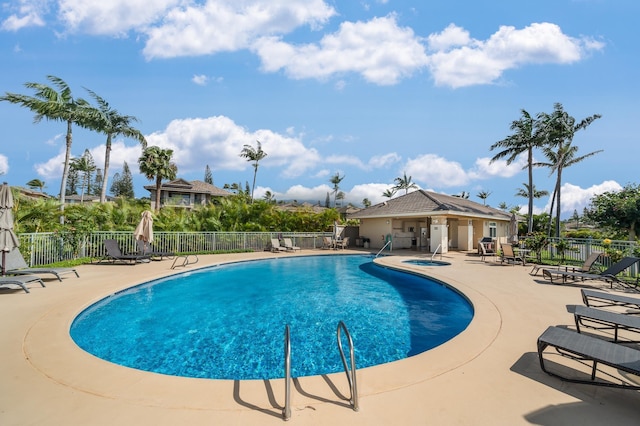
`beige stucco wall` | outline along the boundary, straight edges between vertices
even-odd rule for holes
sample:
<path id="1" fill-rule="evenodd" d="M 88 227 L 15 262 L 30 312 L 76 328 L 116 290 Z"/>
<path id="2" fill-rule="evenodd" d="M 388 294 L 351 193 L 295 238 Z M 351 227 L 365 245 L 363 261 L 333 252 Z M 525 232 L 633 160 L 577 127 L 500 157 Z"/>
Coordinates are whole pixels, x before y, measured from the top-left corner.
<path id="1" fill-rule="evenodd" d="M 392 225 L 392 219 L 375 218 L 371 219 L 362 220 L 360 226 L 360 236 L 361 238 L 365 237 L 370 239 L 370 248 L 377 249 L 382 248 L 385 242 L 384 238 L 387 234 L 391 234 L 393 230 Z"/>

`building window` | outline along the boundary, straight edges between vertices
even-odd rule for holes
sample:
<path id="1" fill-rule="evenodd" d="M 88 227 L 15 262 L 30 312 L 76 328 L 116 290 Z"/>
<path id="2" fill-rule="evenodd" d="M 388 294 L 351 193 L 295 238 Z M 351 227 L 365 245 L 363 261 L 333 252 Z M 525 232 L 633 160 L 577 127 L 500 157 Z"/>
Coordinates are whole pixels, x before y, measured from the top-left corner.
<path id="1" fill-rule="evenodd" d="M 497 235 L 497 223 L 495 222 L 489 222 L 489 235 L 491 238 L 495 238 Z"/>

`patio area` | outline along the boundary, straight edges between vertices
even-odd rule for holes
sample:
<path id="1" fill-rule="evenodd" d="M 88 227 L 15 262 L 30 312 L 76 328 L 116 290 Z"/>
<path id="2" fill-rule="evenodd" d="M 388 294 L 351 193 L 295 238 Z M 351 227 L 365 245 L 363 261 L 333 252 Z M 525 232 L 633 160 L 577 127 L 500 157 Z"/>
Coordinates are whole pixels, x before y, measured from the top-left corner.
<path id="1" fill-rule="evenodd" d="M 402 260 L 426 257 L 421 252 L 400 250 L 375 261 L 432 276 L 462 291 L 474 305 L 475 317 L 469 327 L 454 339 L 430 351 L 404 360 L 358 370 L 359 412 L 352 411 L 345 399 L 349 392 L 345 373 L 295 379 L 292 391 L 292 415 L 289 424 L 414 425 L 568 425 L 637 425 L 640 414 L 640 392 L 565 383 L 540 371 L 535 340 L 549 325 L 573 325 L 573 316 L 567 312 L 566 304 L 582 304 L 580 287 L 611 291 L 608 284 L 596 281 L 554 286 L 540 276 L 530 276 L 531 265 L 502 265 L 471 252 L 449 252 L 441 258 L 452 266 L 433 267 L 407 264 Z M 139 371 L 108 363 L 78 349 L 67 332 L 75 316 L 90 304 L 121 289 L 167 275 L 228 261 L 306 255 L 335 255 L 335 251 L 303 250 L 292 253 L 264 252 L 199 256 L 199 263 L 171 271 L 172 260 L 130 265 L 84 265 L 77 268 L 81 278 L 65 277 L 62 282 L 46 279 L 46 288 L 31 286 L 30 291 L 0 289 L 0 317 L 3 329 L 0 338 L 0 425 L 137 425 L 142 424 L 165 425 L 188 424 L 260 425 L 283 424 L 281 412 L 284 401 L 284 380 L 227 381 L 181 378 Z M 574 367 L 578 364 L 551 357 L 552 362 Z M 344 249 L 340 254 L 357 252 Z"/>

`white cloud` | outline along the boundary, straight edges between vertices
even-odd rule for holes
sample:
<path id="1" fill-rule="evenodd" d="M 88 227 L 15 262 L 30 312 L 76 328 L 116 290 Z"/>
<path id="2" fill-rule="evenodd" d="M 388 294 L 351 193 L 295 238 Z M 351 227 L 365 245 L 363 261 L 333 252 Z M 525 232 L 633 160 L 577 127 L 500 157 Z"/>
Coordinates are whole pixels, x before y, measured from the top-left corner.
<path id="1" fill-rule="evenodd" d="M 565 214 L 571 215 L 576 209 L 580 215 L 585 207 L 589 205 L 592 197 L 606 192 L 616 192 L 622 190 L 622 186 L 614 180 L 608 180 L 590 187 L 584 188 L 568 183 L 563 184 L 561 190 L 561 213 L 564 217 Z M 549 212 L 551 199 L 544 208 L 545 212 Z"/>
<path id="2" fill-rule="evenodd" d="M 59 17 L 65 24 L 65 28 L 70 32 L 83 32 L 88 34 L 122 36 L 132 30 L 144 31 L 148 26 L 161 19 L 175 6 L 180 4 L 181 0 L 147 0 L 143 1 L 125 0 L 93 1 L 79 0 L 59 0 Z"/>
<path id="3" fill-rule="evenodd" d="M 371 157 L 368 162 L 369 168 L 386 168 L 402 160 L 401 156 L 394 152 L 393 153 L 383 154 L 385 155 Z"/>
<path id="4" fill-rule="evenodd" d="M 227 51 L 233 51 L 248 48 L 255 39 L 265 35 L 286 34 L 301 26 L 308 25 L 315 28 L 323 24 L 337 12 L 322 0 L 255 0 L 251 1 L 219 0 L 209 0 L 202 4 L 191 4 L 187 6 L 174 8 L 164 15 L 160 25 L 145 30 L 148 40 L 143 53 L 148 58 L 204 55 Z"/>
<path id="5" fill-rule="evenodd" d="M 422 182 L 431 187 L 453 187 L 467 184 L 469 181 L 469 176 L 458 162 L 448 160 L 434 154 L 427 154 L 408 160 L 404 168 L 408 176 L 412 176 L 413 180 L 418 182 Z"/>
<path id="6" fill-rule="evenodd" d="M 2 5 L 3 7 L 7 7 L 11 13 L 1 24 L 0 29 L 8 31 L 17 31 L 23 28 L 38 26 L 44 26 L 45 24 L 43 17 L 48 11 L 48 0 L 20 0 L 15 4 L 7 3 Z"/>
<path id="7" fill-rule="evenodd" d="M 47 179 L 59 179 L 62 175 L 65 156 L 64 150 L 62 149 L 58 155 L 50 159 L 44 163 L 37 163 L 34 167 L 39 176 L 43 177 Z"/>
<path id="8" fill-rule="evenodd" d="M 175 150 L 173 158 L 179 169 L 185 171 L 200 170 L 203 164 L 208 164 L 216 170 L 243 170 L 251 165 L 239 155 L 245 144 L 255 145 L 256 139 L 260 141 L 263 149 L 268 155 L 261 162 L 261 167 L 281 167 L 283 177 L 296 177 L 315 167 L 320 161 L 320 156 L 315 149 L 306 148 L 299 139 L 283 135 L 264 129 L 250 131 L 238 125 L 224 115 L 205 118 L 193 118 L 173 120 L 165 129 L 146 136 L 149 145 L 154 145 Z"/>
<path id="9" fill-rule="evenodd" d="M 513 162 L 508 166 L 506 160 L 497 160 L 491 163 L 491 158 L 487 157 L 477 158 L 474 169 L 468 173 L 470 177 L 476 179 L 484 179 L 494 177 L 503 177 L 507 178 L 512 177 L 521 172 L 526 167 L 527 163 L 526 155 L 521 155 Z"/>
<path id="10" fill-rule="evenodd" d="M 209 77 L 205 75 L 199 74 L 201 75 L 194 75 L 192 78 L 192 82 L 193 82 L 198 85 L 202 86 L 206 85 L 209 79 Z"/>
<path id="11" fill-rule="evenodd" d="M 429 64 L 436 85 L 456 88 L 473 85 L 494 83 L 507 70 L 530 64 L 542 64 L 546 63 L 567 64 L 580 60 L 590 51 L 603 49 L 604 44 L 586 37 L 578 38 L 569 37 L 563 33 L 559 26 L 551 23 L 534 23 L 522 29 L 517 29 L 511 26 L 503 26 L 486 41 L 472 39 L 466 30 L 451 24 L 439 34 L 433 34 L 428 37 L 430 51 Z"/>
<path id="12" fill-rule="evenodd" d="M 0 154 L 0 175 L 6 174 L 9 170 L 9 162 L 8 157 L 2 154 Z"/>
<path id="13" fill-rule="evenodd" d="M 408 77 L 426 65 L 427 61 L 423 46 L 411 28 L 402 28 L 398 26 L 394 15 L 381 18 L 375 18 L 367 22 L 343 22 L 336 33 L 325 35 L 318 44 L 294 45 L 287 43 L 276 37 L 262 37 L 253 46 L 253 50 L 261 57 L 263 69 L 268 72 L 283 70 L 290 77 L 296 79 L 312 78 L 317 79 L 325 79 L 335 74 L 354 72 L 361 74 L 366 81 L 381 85 L 389 85 L 397 83 L 400 78 Z"/>

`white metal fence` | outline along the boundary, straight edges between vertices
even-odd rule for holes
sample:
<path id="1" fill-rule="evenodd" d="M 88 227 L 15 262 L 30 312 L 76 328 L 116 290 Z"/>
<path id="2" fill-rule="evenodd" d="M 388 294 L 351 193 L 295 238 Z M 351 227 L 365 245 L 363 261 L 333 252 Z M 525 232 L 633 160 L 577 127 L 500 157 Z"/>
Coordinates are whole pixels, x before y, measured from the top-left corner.
<path id="1" fill-rule="evenodd" d="M 169 251 L 179 253 L 194 253 L 247 250 L 252 251 L 261 251 L 267 248 L 272 238 L 291 238 L 295 246 L 305 249 L 321 248 L 323 237 L 332 235 L 331 232 L 317 233 L 277 232 L 154 232 L 154 249 L 160 251 Z M 91 257 L 98 258 L 105 255 L 103 240 L 108 239 L 116 239 L 124 252 L 132 253 L 136 251 L 136 244 L 132 231 L 102 231 L 93 233 L 75 246 L 71 240 L 56 233 L 27 233 L 19 235 L 21 245 L 20 250 L 30 266 L 43 265 L 80 257 Z M 603 240 L 573 238 L 569 239 L 550 238 L 547 249 L 550 260 L 582 262 L 594 251 L 607 252 Z M 620 250 L 622 256 L 640 256 L 640 250 L 635 242 L 617 240 L 609 243 L 608 250 Z M 611 257 L 604 256 L 599 259 L 602 266 L 607 268 L 611 263 Z M 560 241 L 568 243 L 568 247 L 562 255 L 557 248 Z M 631 268 L 630 274 L 634 277 L 639 273 L 637 264 Z"/>
<path id="2" fill-rule="evenodd" d="M 321 248 L 323 237 L 333 235 L 329 233 L 261 232 L 154 232 L 153 249 L 160 251 L 170 251 L 178 253 L 194 253 L 247 250 L 252 251 L 261 251 L 267 248 L 272 238 L 291 238 L 295 246 L 307 249 Z M 123 252 L 132 253 L 136 252 L 136 242 L 132 232 L 128 231 L 101 232 L 92 233 L 74 247 L 74 242 L 56 233 L 27 233 L 19 235 L 21 252 L 30 266 L 49 264 L 78 257 L 91 257 L 98 258 L 106 255 L 103 243 L 105 239 L 114 239 L 118 241 Z"/>

